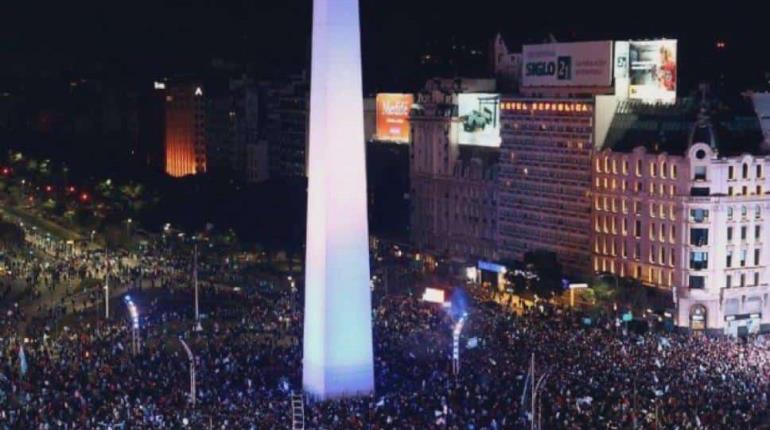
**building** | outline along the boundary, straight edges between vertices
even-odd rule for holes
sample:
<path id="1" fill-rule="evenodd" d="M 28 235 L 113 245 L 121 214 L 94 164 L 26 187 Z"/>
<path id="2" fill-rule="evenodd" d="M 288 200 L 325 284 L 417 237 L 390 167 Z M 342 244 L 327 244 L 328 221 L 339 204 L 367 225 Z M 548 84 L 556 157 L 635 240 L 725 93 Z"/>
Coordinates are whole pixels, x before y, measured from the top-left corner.
<path id="1" fill-rule="evenodd" d="M 246 182 L 257 183 L 266 181 L 269 177 L 268 146 L 266 142 L 262 141 L 254 144 L 250 143 L 245 145 L 245 153 L 246 153 L 244 170 Z"/>
<path id="2" fill-rule="evenodd" d="M 291 75 L 286 78 L 261 83 L 261 94 L 264 111 L 263 119 L 264 123 L 263 137 L 268 142 L 269 150 L 270 177 L 299 177 L 306 176 L 306 168 L 308 137 L 309 111 L 309 81 L 307 72 Z"/>
<path id="3" fill-rule="evenodd" d="M 770 329 L 770 253 L 764 245 L 770 238 L 769 152 L 756 115 L 748 100 L 716 100 L 703 95 L 699 98 L 679 99 L 674 105 L 649 105 L 628 100 L 619 104 L 602 150 L 593 155 L 591 198 L 592 212 L 591 241 L 594 271 L 635 279 L 643 284 L 670 292 L 676 305 L 675 324 L 680 327 L 736 334 Z"/>
<path id="4" fill-rule="evenodd" d="M 226 87 L 220 88 L 216 95 L 209 85 L 206 108 L 207 152 L 208 170 L 213 173 L 228 174 L 250 181 L 257 178 L 261 181 L 269 178 L 260 166 L 258 175 L 250 167 L 268 162 L 266 153 L 263 160 L 256 160 L 252 158 L 263 153 L 258 149 L 264 141 L 260 141 L 260 106 L 259 87 L 250 79 L 243 77 L 238 79 L 230 79 Z M 248 152 L 248 147 L 252 147 L 250 155 Z M 248 156 L 252 156 L 250 165 Z"/>
<path id="5" fill-rule="evenodd" d="M 527 252 L 545 250 L 555 253 L 568 274 L 586 274 L 590 269 L 590 249 L 586 246 L 590 240 L 590 202 L 587 194 L 591 184 L 590 162 L 594 144 L 594 103 L 592 98 L 537 98 L 504 96 L 501 103 L 502 143 L 500 153 L 498 222 L 500 255 L 506 258 L 522 260 Z"/>
<path id="6" fill-rule="evenodd" d="M 446 256 L 474 262 L 477 258 L 496 259 L 496 208 L 497 204 L 496 173 L 499 152 L 498 148 L 462 143 L 463 118 L 460 114 L 461 100 L 464 94 L 471 95 L 472 101 L 495 90 L 495 80 L 451 79 L 431 79 L 417 98 L 417 104 L 411 115 L 412 141 L 410 158 L 411 239 L 420 250 L 439 256 Z M 492 95 L 495 99 L 499 106 L 499 97 Z"/>
<path id="7" fill-rule="evenodd" d="M 205 99 L 202 86 L 199 82 L 180 81 L 166 83 L 165 126 L 165 170 L 168 175 L 176 177 L 205 173 L 207 169 L 206 125 L 206 118 Z"/>
<path id="8" fill-rule="evenodd" d="M 492 42 L 490 53 L 490 67 L 493 72 L 497 82 L 498 89 L 507 93 L 517 93 L 520 85 L 522 68 L 522 53 L 511 52 L 507 43 L 502 34 L 498 33 Z"/>

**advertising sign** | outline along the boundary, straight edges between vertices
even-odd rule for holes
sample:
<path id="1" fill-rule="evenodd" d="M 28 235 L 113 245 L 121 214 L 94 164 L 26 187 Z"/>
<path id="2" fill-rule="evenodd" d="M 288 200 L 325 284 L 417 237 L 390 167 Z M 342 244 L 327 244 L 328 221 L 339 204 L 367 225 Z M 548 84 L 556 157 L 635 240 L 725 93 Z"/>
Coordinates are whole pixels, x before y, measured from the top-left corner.
<path id="1" fill-rule="evenodd" d="M 414 100 L 412 94 L 377 94 L 376 101 L 376 140 L 400 143 L 409 143 L 410 139 L 410 132 L 409 113 Z"/>
<path id="2" fill-rule="evenodd" d="M 640 100 L 651 103 L 674 103 L 676 99 L 677 81 L 677 40 L 656 40 L 654 41 L 629 41 L 629 98 Z"/>
<path id="3" fill-rule="evenodd" d="M 613 41 L 598 41 L 595 42 L 557 43 L 534 45 L 527 45 L 523 46 L 522 79 L 522 87 L 608 87 L 612 84 L 613 60 Z"/>
<path id="4" fill-rule="evenodd" d="M 462 122 L 459 132 L 459 144 L 470 145 L 492 147 L 499 147 L 501 143 L 500 130 L 500 94 L 472 93 L 474 94 L 459 94 L 458 99 L 458 114 Z"/>
<path id="5" fill-rule="evenodd" d="M 432 288 L 426 288 L 422 297 L 422 300 L 426 302 L 442 304 L 445 302 L 445 295 L 444 291 L 440 289 Z"/>

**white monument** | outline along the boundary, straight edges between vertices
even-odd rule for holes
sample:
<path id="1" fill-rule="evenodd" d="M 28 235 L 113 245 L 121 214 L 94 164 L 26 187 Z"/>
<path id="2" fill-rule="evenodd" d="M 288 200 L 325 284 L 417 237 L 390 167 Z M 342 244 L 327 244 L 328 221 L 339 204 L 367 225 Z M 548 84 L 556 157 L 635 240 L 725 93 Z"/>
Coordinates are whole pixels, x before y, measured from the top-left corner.
<path id="1" fill-rule="evenodd" d="M 313 6 L 310 130 L 308 165 L 308 197 L 305 293 L 303 385 L 308 395 L 317 399 L 326 399 L 369 394 L 374 391 L 372 333 L 364 135 L 359 12 L 358 0 L 315 0 Z"/>

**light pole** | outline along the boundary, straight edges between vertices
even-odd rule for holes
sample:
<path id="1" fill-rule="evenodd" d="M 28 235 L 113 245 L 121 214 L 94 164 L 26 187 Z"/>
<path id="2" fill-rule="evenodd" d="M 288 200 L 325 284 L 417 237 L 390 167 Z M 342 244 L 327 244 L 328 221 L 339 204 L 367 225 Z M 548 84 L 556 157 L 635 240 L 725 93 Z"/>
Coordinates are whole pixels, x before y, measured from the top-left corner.
<path id="1" fill-rule="evenodd" d="M 131 233 L 130 232 L 131 225 L 133 221 L 132 220 L 131 218 L 128 218 L 126 222 L 126 232 L 128 237 L 130 238 Z"/>
<path id="2" fill-rule="evenodd" d="M 459 373 L 460 365 L 460 337 L 465 321 L 467 317 L 467 312 L 463 312 L 463 313 L 459 320 L 455 324 L 453 328 L 453 352 L 452 356 L 453 372 L 456 377 Z"/>
<path id="3" fill-rule="evenodd" d="M 109 291 L 109 277 L 110 265 L 109 254 L 105 253 L 106 261 L 105 283 L 104 286 L 105 298 L 104 296 L 105 306 L 105 319 L 109 320 L 109 300 L 110 296 Z"/>
<path id="4" fill-rule="evenodd" d="M 202 331 L 202 327 L 200 322 L 199 307 L 198 273 L 197 265 L 198 255 L 198 249 L 197 244 L 196 237 L 193 237 L 194 244 L 193 261 L 193 276 L 195 315 L 195 325 L 194 327 L 195 331 Z"/>
<path id="5" fill-rule="evenodd" d="M 132 352 L 135 356 L 139 351 L 139 316 L 138 311 L 136 306 L 129 295 L 126 295 L 124 300 L 128 308 L 129 314 L 131 320 L 132 338 Z"/>
<path id="6" fill-rule="evenodd" d="M 187 354 L 189 362 L 190 382 L 190 391 L 189 395 L 193 408 L 196 404 L 196 384 L 195 363 L 195 359 L 193 354 L 191 350 L 185 341 L 179 336 L 179 341 L 180 341 Z"/>

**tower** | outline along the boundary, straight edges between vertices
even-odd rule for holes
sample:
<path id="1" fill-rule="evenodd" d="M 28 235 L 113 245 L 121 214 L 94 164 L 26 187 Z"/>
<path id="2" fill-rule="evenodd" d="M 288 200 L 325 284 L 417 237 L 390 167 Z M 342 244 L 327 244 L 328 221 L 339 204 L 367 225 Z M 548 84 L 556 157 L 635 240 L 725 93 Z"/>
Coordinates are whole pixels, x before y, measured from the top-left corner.
<path id="1" fill-rule="evenodd" d="M 314 0 L 313 13 L 309 154 L 308 161 L 308 203 L 305 290 L 303 385 L 309 396 L 322 399 L 368 394 L 374 390 L 370 283 L 366 194 L 365 149 L 363 117 L 359 12 L 358 0 Z"/>

